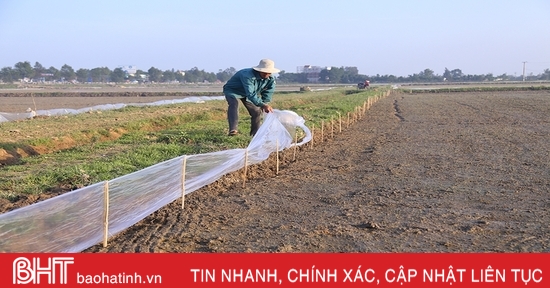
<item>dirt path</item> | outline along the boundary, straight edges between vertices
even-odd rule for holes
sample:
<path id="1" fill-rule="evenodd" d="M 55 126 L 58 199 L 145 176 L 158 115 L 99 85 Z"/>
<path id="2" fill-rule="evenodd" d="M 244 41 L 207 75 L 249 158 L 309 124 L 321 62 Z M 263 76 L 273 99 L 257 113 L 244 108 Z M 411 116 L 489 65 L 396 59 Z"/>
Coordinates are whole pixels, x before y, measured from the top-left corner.
<path id="1" fill-rule="evenodd" d="M 487 92 L 483 93 L 423 94 L 394 94 L 377 102 L 361 120 L 323 143 L 317 137 L 313 147 L 302 147 L 292 162 L 292 151 L 285 151 L 278 176 L 274 173 L 275 160 L 271 159 L 250 169 L 250 178 L 243 189 L 240 175 L 230 175 L 187 196 L 183 212 L 179 200 L 167 206 L 110 240 L 107 249 L 98 244 L 84 252 L 391 252 L 464 252 L 469 251 L 550 252 L 550 128 L 550 94 L 546 92 Z"/>

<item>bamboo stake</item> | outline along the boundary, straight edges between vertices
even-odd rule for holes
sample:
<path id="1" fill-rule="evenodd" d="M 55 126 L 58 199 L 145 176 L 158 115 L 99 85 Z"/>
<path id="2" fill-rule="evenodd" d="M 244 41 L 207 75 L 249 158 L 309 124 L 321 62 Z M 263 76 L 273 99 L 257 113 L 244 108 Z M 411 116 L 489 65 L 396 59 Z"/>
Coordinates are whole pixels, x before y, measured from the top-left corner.
<path id="1" fill-rule="evenodd" d="M 334 125 L 333 116 L 331 116 L 331 138 L 334 138 Z"/>
<path id="2" fill-rule="evenodd" d="M 347 128 L 349 128 L 350 124 L 350 112 L 348 112 L 347 117 Z"/>
<path id="3" fill-rule="evenodd" d="M 248 153 L 248 149 L 245 149 L 244 167 L 243 176 L 243 183 L 242 188 L 245 188 L 247 176 L 247 171 Z"/>
<path id="4" fill-rule="evenodd" d="M 321 124 L 321 142 L 324 142 L 324 119 Z"/>
<path id="5" fill-rule="evenodd" d="M 185 193 L 185 182 L 186 170 L 186 166 L 187 156 L 184 156 L 183 160 L 182 173 L 182 207 L 181 205 L 182 210 L 184 209 Z"/>
<path id="6" fill-rule="evenodd" d="M 103 247 L 107 247 L 108 239 L 108 231 L 109 223 L 108 225 L 109 211 L 109 182 L 105 180 L 104 189 L 104 213 L 103 217 L 104 223 L 104 232 Z"/>
<path id="7" fill-rule="evenodd" d="M 34 97 L 34 93 L 31 93 L 31 95 L 34 107 L 34 110 L 36 113 L 37 109 L 37 108 Z"/>
<path id="8" fill-rule="evenodd" d="M 339 112 L 337 112 L 339 117 L 339 133 L 343 132 L 342 131 L 342 122 L 341 113 Z"/>
<path id="9" fill-rule="evenodd" d="M 280 174 L 279 173 L 279 142 L 277 138 L 276 143 L 276 151 L 277 149 L 276 156 L 276 175 Z"/>
<path id="10" fill-rule="evenodd" d="M 311 140 L 311 148 L 315 147 L 314 146 L 314 124 L 312 124 L 311 135 L 312 135 Z"/>

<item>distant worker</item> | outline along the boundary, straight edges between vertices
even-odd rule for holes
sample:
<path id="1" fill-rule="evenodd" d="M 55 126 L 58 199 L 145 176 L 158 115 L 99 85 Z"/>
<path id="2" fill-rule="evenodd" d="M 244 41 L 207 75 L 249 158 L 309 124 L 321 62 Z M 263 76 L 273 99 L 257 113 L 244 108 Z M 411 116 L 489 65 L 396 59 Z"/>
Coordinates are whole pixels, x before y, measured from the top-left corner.
<path id="1" fill-rule="evenodd" d="M 365 89 L 366 88 L 370 86 L 370 84 L 369 80 L 365 80 L 364 85 Z"/>
<path id="2" fill-rule="evenodd" d="M 268 113 L 273 112 L 273 108 L 268 104 L 271 102 L 273 93 L 275 90 L 275 79 L 271 73 L 277 73 L 281 70 L 275 68 L 274 61 L 267 59 L 262 59 L 257 66 L 240 70 L 231 77 L 223 87 L 223 92 L 228 103 L 227 118 L 229 126 L 229 136 L 233 136 L 238 134 L 238 110 L 239 100 L 243 103 L 248 112 L 251 117 L 251 124 L 250 135 L 254 136 L 257 132 L 261 124 L 261 118 L 262 112 Z"/>

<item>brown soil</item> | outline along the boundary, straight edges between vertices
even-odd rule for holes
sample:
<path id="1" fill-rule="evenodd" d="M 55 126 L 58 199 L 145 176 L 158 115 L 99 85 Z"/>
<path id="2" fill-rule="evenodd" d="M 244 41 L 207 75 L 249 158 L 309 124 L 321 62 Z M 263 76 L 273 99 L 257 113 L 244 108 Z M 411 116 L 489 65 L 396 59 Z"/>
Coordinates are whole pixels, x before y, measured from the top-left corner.
<path id="1" fill-rule="evenodd" d="M 37 85 L 13 89 L 0 89 L 0 112 L 13 113 L 23 113 L 29 108 L 33 110 L 45 110 L 65 108 L 70 109 L 77 109 L 95 106 L 96 105 L 126 103 L 149 103 L 164 100 L 180 99 L 188 97 L 199 96 L 223 96 L 221 84 L 201 85 L 191 85 L 182 85 L 171 86 L 159 85 L 158 87 L 150 86 L 130 85 L 126 86 L 122 85 L 107 87 L 94 87 L 86 85 L 70 86 L 64 87 L 64 89 L 48 87 L 44 87 Z M 300 86 L 296 85 L 280 85 L 276 88 L 278 92 L 295 92 L 300 91 Z M 331 86 L 321 85 L 317 85 L 312 88 L 319 89 L 325 89 Z"/>
<path id="2" fill-rule="evenodd" d="M 283 153 L 278 175 L 274 156 L 264 163 L 250 167 L 247 182 L 243 185 L 240 172 L 233 174 L 186 196 L 184 210 L 178 200 L 110 239 L 107 248 L 97 245 L 83 252 L 421 252 L 484 251 L 507 252 L 550 252 L 550 117 L 550 94 L 546 92 L 485 92 L 481 93 L 420 94 L 393 94 L 377 102 L 356 124 L 321 141 L 318 130 L 313 145 L 300 148 L 293 162 L 294 151 L 288 150 Z"/>

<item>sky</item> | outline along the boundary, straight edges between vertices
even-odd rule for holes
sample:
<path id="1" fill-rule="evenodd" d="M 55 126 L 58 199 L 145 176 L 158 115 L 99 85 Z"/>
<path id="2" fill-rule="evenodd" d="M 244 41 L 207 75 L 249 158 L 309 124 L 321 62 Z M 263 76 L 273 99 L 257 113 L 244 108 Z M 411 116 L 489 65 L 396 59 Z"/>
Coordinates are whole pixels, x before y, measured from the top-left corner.
<path id="1" fill-rule="evenodd" d="M 52 66 L 58 69 L 67 64 L 75 70 L 102 67 L 114 68 L 131 65 L 145 71 L 152 67 L 162 70 L 189 70 L 193 68 L 215 73 L 232 67 L 238 70 L 254 66 L 263 58 L 273 59 L 276 67 L 289 73 L 296 73 L 299 66 L 309 65 L 325 67 L 357 67 L 360 74 L 406 76 L 430 69 L 440 76 L 447 70 L 459 69 L 465 74 L 522 75 L 524 68 L 527 75 L 540 74 L 550 67 L 550 0 L 465 0 L 457 1 L 435 0 L 288 0 L 266 1 L 238 0 L 130 0 L 0 0 L 0 68 L 13 67 L 17 62 L 29 61 L 33 67 L 36 61 L 48 68 Z"/>

